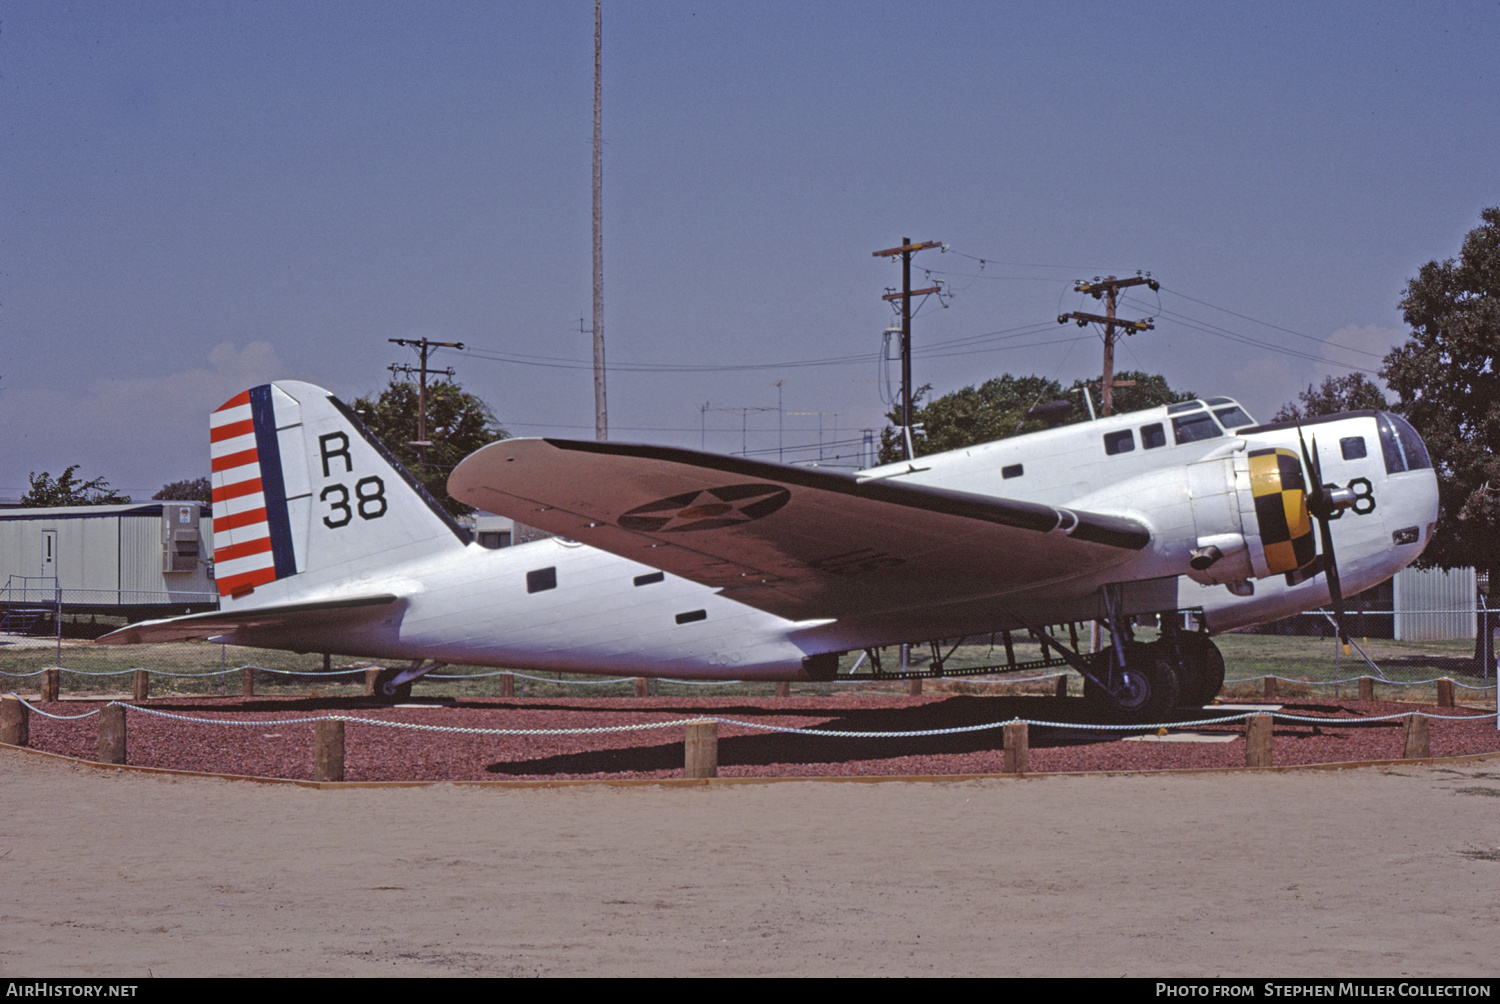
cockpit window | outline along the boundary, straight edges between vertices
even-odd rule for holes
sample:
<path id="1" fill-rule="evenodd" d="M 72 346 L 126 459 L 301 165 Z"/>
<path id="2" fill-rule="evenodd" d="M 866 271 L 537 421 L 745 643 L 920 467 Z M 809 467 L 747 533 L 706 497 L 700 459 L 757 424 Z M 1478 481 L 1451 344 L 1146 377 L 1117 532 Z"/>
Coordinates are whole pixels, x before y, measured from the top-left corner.
<path id="1" fill-rule="evenodd" d="M 1406 459 L 1408 469 L 1414 470 L 1431 468 L 1432 464 L 1424 444 L 1417 432 L 1408 422 L 1399 416 L 1391 415 L 1391 420 L 1394 425 Z"/>
<path id="2" fill-rule="evenodd" d="M 1203 402 L 1196 400 L 1192 400 L 1168 405 L 1168 415 L 1179 414 L 1189 411 L 1193 411 L 1200 410 L 1204 408 Z"/>
<path id="3" fill-rule="evenodd" d="M 1255 424 L 1254 420 L 1238 405 L 1232 404 L 1228 407 L 1214 409 L 1214 413 L 1225 428 L 1232 429 Z"/>
<path id="4" fill-rule="evenodd" d="M 1172 418 L 1175 440 L 1178 445 L 1215 438 L 1222 436 L 1222 431 L 1211 415 L 1206 412 Z"/>
<path id="5" fill-rule="evenodd" d="M 1393 414 L 1381 412 L 1376 415 L 1384 462 L 1388 473 L 1431 468 L 1431 462 L 1425 447 L 1416 431 L 1402 418 Z"/>

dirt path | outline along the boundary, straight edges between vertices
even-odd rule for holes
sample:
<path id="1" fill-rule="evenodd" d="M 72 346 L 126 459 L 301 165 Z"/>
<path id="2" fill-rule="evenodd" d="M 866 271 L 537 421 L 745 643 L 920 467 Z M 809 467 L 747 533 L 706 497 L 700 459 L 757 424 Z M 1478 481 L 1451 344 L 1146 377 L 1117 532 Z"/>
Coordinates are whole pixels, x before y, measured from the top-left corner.
<path id="1" fill-rule="evenodd" d="M 1334 772 L 1069 777 L 871 784 L 806 781 L 702 788 L 592 786 L 545 789 L 452 786 L 331 790 L 106 772 L 0 749 L 0 972 L 7 976 L 350 975 L 1219 975 L 1481 976 L 1495 973 L 1493 934 L 1500 922 L 1500 862 L 1463 854 L 1500 845 L 1500 765 L 1376 768 Z"/>

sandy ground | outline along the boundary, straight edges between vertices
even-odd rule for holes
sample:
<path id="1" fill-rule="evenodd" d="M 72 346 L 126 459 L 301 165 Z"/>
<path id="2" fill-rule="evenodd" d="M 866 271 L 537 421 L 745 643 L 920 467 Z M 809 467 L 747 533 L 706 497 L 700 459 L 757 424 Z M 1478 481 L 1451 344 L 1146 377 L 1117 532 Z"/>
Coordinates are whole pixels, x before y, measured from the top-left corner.
<path id="1" fill-rule="evenodd" d="M 1164 774 L 874 783 L 803 781 L 699 787 L 593 785 L 544 788 L 451 785 L 333 790 L 108 771 L 0 749 L 0 974 L 7 976 L 737 975 L 1486 976 L 1497 972 L 1494 933 L 1500 925 L 1500 861 L 1463 853 L 1496 850 L 1500 835 L 1500 762 L 1275 773 Z"/>

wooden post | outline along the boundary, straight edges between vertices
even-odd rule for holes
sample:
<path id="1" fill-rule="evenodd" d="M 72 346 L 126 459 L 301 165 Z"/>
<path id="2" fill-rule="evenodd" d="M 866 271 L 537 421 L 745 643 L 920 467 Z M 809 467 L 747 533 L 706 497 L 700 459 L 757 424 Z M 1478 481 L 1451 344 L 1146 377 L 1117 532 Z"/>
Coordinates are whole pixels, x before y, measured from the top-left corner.
<path id="1" fill-rule="evenodd" d="M 16 695 L 6 695 L 0 698 L 0 742 L 23 747 L 29 745 L 29 710 Z"/>
<path id="2" fill-rule="evenodd" d="M 1268 700 L 1273 700 L 1277 698 L 1277 678 L 1268 674 L 1263 678 L 1264 698 Z"/>
<path id="3" fill-rule="evenodd" d="M 1374 701 L 1374 680 L 1367 675 L 1359 677 L 1359 700 L 1364 701 Z"/>
<path id="4" fill-rule="evenodd" d="M 513 698 L 515 693 L 514 686 L 514 674 L 502 674 L 498 677 L 499 687 L 499 696 L 503 698 Z"/>
<path id="5" fill-rule="evenodd" d="M 1403 759 L 1424 759 L 1430 757 L 1429 719 L 1424 716 L 1409 714 L 1402 719 Z"/>
<path id="6" fill-rule="evenodd" d="M 777 681 L 775 684 L 775 696 L 778 698 L 790 698 L 790 681 Z"/>
<path id="7" fill-rule="evenodd" d="M 1272 765 L 1272 739 L 1273 717 L 1268 714 L 1255 714 L 1248 718 L 1246 724 L 1246 767 L 1267 767 Z"/>
<path id="8" fill-rule="evenodd" d="M 324 652 L 322 656 L 322 672 L 327 673 L 331 673 L 332 669 L 331 664 L 331 653 Z"/>
<path id="9" fill-rule="evenodd" d="M 112 703 L 101 709 L 99 717 L 98 752 L 98 762 L 110 764 L 123 764 L 127 762 L 127 750 L 125 706 Z"/>
<path id="10" fill-rule="evenodd" d="M 320 720 L 315 723 L 315 748 L 314 781 L 344 781 L 344 722 L 340 721 Z"/>
<path id="11" fill-rule="evenodd" d="M 149 699 L 149 674 L 145 669 L 137 668 L 132 671 L 133 699 L 137 701 L 143 701 Z"/>
<path id="12" fill-rule="evenodd" d="M 1442 678 L 1437 681 L 1437 702 L 1440 707 L 1456 707 L 1454 680 L 1450 678 Z"/>
<path id="13" fill-rule="evenodd" d="M 909 696 L 916 697 L 922 695 L 922 678 L 916 677 L 909 680 Z"/>
<path id="14" fill-rule="evenodd" d="M 364 696 L 369 697 L 375 696 L 375 689 L 378 677 L 381 671 L 379 667 L 370 667 L 365 670 Z"/>
<path id="15" fill-rule="evenodd" d="M 1028 727 L 1026 722 L 1011 722 L 1003 725 L 1003 769 L 1005 773 L 1023 774 L 1027 772 L 1029 748 Z"/>
<path id="16" fill-rule="evenodd" d="M 242 668 L 242 697 L 254 697 L 254 668 L 247 666 Z"/>
<path id="17" fill-rule="evenodd" d="M 650 696 L 649 678 L 641 677 L 634 678 L 634 696 L 638 698 L 644 698 Z"/>
<path id="18" fill-rule="evenodd" d="M 713 720 L 688 722 L 686 726 L 684 778 L 692 779 L 717 777 L 717 722 Z"/>
<path id="19" fill-rule="evenodd" d="M 60 686 L 60 675 L 61 671 L 59 667 L 46 667 L 42 679 L 40 698 L 41 702 L 58 701 Z"/>
<path id="20" fill-rule="evenodd" d="M 1055 692 L 1055 696 L 1059 698 L 1066 698 L 1068 695 L 1068 688 L 1069 682 L 1067 674 L 1061 674 L 1056 679 Z"/>

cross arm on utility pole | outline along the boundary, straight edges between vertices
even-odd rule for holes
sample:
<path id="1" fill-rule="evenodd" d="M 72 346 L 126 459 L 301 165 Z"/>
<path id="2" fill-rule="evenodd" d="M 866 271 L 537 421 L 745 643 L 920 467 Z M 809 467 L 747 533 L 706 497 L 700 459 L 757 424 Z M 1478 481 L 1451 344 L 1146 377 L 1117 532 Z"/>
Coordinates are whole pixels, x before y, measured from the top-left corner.
<path id="1" fill-rule="evenodd" d="M 1154 330 L 1154 325 L 1150 319 L 1145 320 L 1129 321 L 1108 316 L 1077 312 L 1071 312 L 1064 314 L 1058 315 L 1057 320 L 1059 324 L 1065 323 L 1069 320 L 1075 320 L 1080 328 L 1090 323 L 1099 323 L 1136 331 Z"/>
<path id="2" fill-rule="evenodd" d="M 881 257 L 891 257 L 902 254 L 908 254 L 915 251 L 944 246 L 938 241 L 930 241 L 913 243 L 908 241 L 897 247 L 872 252 L 872 256 Z"/>
<path id="3" fill-rule="evenodd" d="M 938 293 L 942 292 L 941 286 L 934 286 L 932 287 L 906 292 L 897 292 L 884 295 L 881 300 L 890 301 L 922 295 Z"/>
<path id="4" fill-rule="evenodd" d="M 1096 279 L 1092 282 L 1081 280 L 1075 280 L 1075 292 L 1086 293 L 1097 299 L 1101 298 L 1107 291 L 1142 285 L 1146 285 L 1154 291 L 1160 290 L 1160 283 L 1148 274 L 1122 280 L 1111 278 L 1107 280 Z"/>

